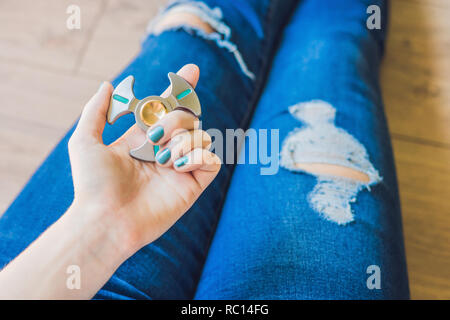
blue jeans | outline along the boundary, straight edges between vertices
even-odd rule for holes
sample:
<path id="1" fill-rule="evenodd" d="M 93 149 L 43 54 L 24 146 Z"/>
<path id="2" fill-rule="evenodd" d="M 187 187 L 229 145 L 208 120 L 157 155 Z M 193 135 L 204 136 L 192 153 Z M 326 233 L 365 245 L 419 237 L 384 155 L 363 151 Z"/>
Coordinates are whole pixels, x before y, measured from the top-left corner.
<path id="1" fill-rule="evenodd" d="M 135 95 L 140 98 L 163 91 L 167 72 L 177 70 L 186 63 L 195 63 L 201 68 L 201 77 L 196 90 L 203 105 L 202 125 L 204 129 L 215 128 L 221 131 L 239 128 L 278 129 L 282 142 L 279 171 L 272 175 L 261 175 L 261 164 L 224 165 L 216 179 L 190 210 L 161 238 L 142 249 L 124 263 L 95 297 L 99 299 L 325 299 L 403 299 L 409 296 L 396 177 L 378 81 L 378 69 L 383 50 L 386 16 L 382 16 L 382 30 L 369 31 L 366 26 L 368 4 L 378 4 L 384 14 L 387 10 L 385 2 L 357 0 L 339 1 L 312 0 L 296 1 L 245 0 L 237 1 L 209 0 L 202 2 L 179 1 L 168 8 L 173 8 L 182 2 L 190 3 L 198 14 L 209 21 L 218 32 L 209 35 L 189 27 L 174 28 L 159 34 L 149 34 L 143 44 L 141 54 L 112 82 L 115 86 L 128 75 L 135 75 Z M 0 266 L 6 265 L 64 213 L 74 198 L 66 143 L 73 132 L 73 127 L 47 158 L 0 220 Z M 326 163 L 348 167 L 364 173 L 369 181 L 362 183 L 327 175 L 306 173 L 296 166 L 298 162 Z M 125 116 L 104 130 L 105 144 L 115 140 L 133 124 L 133 116 Z M 379 271 L 381 288 L 371 288 L 368 279 L 373 266 Z M 233 146 L 227 149 L 224 156 L 238 150 Z"/>

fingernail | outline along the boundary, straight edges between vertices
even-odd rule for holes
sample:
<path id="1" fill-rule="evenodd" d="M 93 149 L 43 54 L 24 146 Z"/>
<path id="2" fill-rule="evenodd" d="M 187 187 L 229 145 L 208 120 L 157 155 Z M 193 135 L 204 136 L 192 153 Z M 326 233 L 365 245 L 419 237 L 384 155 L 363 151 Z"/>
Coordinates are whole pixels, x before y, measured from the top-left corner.
<path id="1" fill-rule="evenodd" d="M 170 149 L 167 148 L 163 150 L 156 155 L 156 159 L 160 164 L 164 164 L 169 160 L 171 156 L 171 152 Z"/>
<path id="2" fill-rule="evenodd" d="M 184 165 L 188 162 L 188 157 L 186 156 L 184 156 L 180 158 L 175 161 L 174 163 L 176 167 L 180 167 Z"/>
<path id="3" fill-rule="evenodd" d="M 163 136 L 164 134 L 164 130 L 162 126 L 157 126 L 148 132 L 148 136 L 151 141 L 155 143 L 159 141 Z"/>

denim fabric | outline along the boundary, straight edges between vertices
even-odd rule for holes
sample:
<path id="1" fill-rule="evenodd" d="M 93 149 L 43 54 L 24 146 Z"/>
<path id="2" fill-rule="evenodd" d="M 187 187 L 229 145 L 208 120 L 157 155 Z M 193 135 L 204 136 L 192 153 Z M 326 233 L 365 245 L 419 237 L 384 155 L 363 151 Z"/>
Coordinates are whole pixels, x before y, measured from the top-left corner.
<path id="1" fill-rule="evenodd" d="M 179 70 L 185 63 L 195 63 L 201 68 L 201 75 L 196 91 L 202 104 L 203 112 L 202 119 L 203 129 L 216 128 L 224 132 L 226 128 L 248 127 L 249 118 L 260 92 L 277 39 L 275 35 L 281 33 L 281 28 L 293 8 L 294 1 L 271 1 L 250 0 L 246 1 L 203 1 L 211 8 L 217 7 L 221 9 L 224 22 L 232 31 L 230 39 L 237 46 L 249 68 L 257 77 L 253 81 L 243 74 L 233 54 L 217 45 L 214 41 L 205 39 L 195 32 L 186 32 L 182 30 L 171 30 L 156 36 L 151 35 L 144 41 L 141 52 L 135 59 L 113 82 L 115 86 L 129 74 L 135 77 L 135 95 L 140 99 L 163 91 L 168 85 L 167 72 Z M 171 299 L 192 299 L 219 215 L 229 182 L 233 166 L 223 166 L 218 176 L 196 203 L 171 229 L 155 242 L 145 247 L 123 264 L 101 291 L 97 294 L 96 298 Z M 0 267 L 6 265 L 64 213 L 73 200 L 73 188 L 67 149 L 67 143 L 73 131 L 73 127 L 51 153 L 0 220 Z M 115 124 L 106 126 L 103 141 L 107 144 L 117 139 L 135 122 L 131 114 L 118 119 Z"/>
<path id="2" fill-rule="evenodd" d="M 324 100 L 336 109 L 335 125 L 350 134 L 366 148 L 370 161 L 382 178 L 381 182 L 375 183 L 368 189 L 361 190 L 351 204 L 355 221 L 343 225 L 327 220 L 311 207 L 307 196 L 319 182 L 314 175 L 281 168 L 276 175 L 260 175 L 261 165 L 237 165 L 222 213 L 196 293 L 196 299 L 407 299 L 409 295 L 402 231 L 401 217 L 394 163 L 379 85 L 378 75 L 386 27 L 384 22 L 381 30 L 369 31 L 366 27 L 366 8 L 371 4 L 378 4 L 383 12 L 387 9 L 383 1 L 348 0 L 344 1 L 311 0 L 301 2 L 285 30 L 281 45 L 275 57 L 269 78 L 252 120 L 251 127 L 257 129 L 280 128 L 280 139 L 285 139 L 296 128 L 306 128 L 288 110 L 289 106 L 313 100 Z M 365 272 L 371 264 L 380 267 L 381 289 L 369 289 L 366 281 L 372 273 Z M 323 144 L 324 156 L 334 148 Z M 336 161 L 330 153 L 330 159 L 323 158 L 324 163 Z M 343 139 L 337 149 L 348 147 Z M 325 197 L 334 197 L 332 193 L 325 193 Z M 318 104 L 313 104 L 313 108 L 319 108 Z"/>
<path id="3" fill-rule="evenodd" d="M 161 238 L 141 250 L 123 264 L 95 298 L 132 299 L 249 298 L 407 298 L 408 291 L 395 172 L 388 133 L 384 117 L 377 75 L 385 31 L 368 32 L 365 26 L 367 1 L 340 1 L 306 0 L 301 3 L 285 33 L 267 85 L 252 122 L 253 128 L 279 128 L 282 140 L 295 128 L 302 125 L 287 112 L 288 106 L 313 99 L 322 99 L 337 108 L 335 125 L 347 131 L 366 148 L 371 162 L 384 179 L 367 190 L 361 190 L 352 206 L 356 221 L 344 226 L 326 220 L 308 206 L 306 196 L 317 183 L 315 176 L 282 169 L 274 176 L 260 176 L 260 165 L 241 165 L 237 167 L 230 191 L 226 193 L 233 169 L 233 165 L 224 165 L 217 178 L 189 211 Z M 202 103 L 204 129 L 246 128 L 264 84 L 275 49 L 285 23 L 294 9 L 295 1 L 255 0 L 227 1 L 203 1 L 211 8 L 218 6 L 222 10 L 223 21 L 231 30 L 230 42 L 236 45 L 250 71 L 255 74 L 254 81 L 245 75 L 234 54 L 194 30 L 178 29 L 147 37 L 138 56 L 114 81 L 114 86 L 131 73 L 135 78 L 135 94 L 139 98 L 160 92 L 167 86 L 167 72 L 177 70 L 186 63 L 196 63 L 201 68 L 201 77 L 196 90 Z M 22 251 L 65 211 L 74 198 L 67 146 L 73 127 L 44 162 L 0 220 L 0 266 L 5 265 Z M 127 115 L 105 129 L 104 140 L 107 144 L 117 138 L 133 124 L 133 116 Z M 382 290 L 368 290 L 366 286 L 366 266 L 375 264 L 381 267 Z M 215 236 L 215 230 L 225 197 L 226 202 Z"/>

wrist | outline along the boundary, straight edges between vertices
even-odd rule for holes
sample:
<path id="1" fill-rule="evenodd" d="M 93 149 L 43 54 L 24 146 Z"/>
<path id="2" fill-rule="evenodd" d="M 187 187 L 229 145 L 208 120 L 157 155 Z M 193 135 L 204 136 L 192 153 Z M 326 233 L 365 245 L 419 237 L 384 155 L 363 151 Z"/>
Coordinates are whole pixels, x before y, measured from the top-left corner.
<path id="1" fill-rule="evenodd" d="M 66 213 L 63 217 L 65 224 L 72 228 L 78 228 L 83 237 L 83 241 L 90 251 L 95 255 L 98 251 L 98 247 L 101 247 L 105 256 L 108 261 L 120 264 L 136 252 L 138 249 L 130 229 L 119 217 L 114 210 L 109 209 L 105 206 L 82 202 L 78 201 L 74 201 Z"/>
<path id="2" fill-rule="evenodd" d="M 98 290 L 103 286 L 116 270 L 133 252 L 130 250 L 118 224 L 113 223 L 109 215 L 100 214 L 100 208 L 95 208 L 74 202 L 67 212 L 24 251 L 2 270 L 0 280 L 0 296 L 10 299 L 16 298 L 27 299 L 85 299 L 93 297 Z M 74 290 L 68 286 L 68 271 L 71 266 L 77 267 L 79 287 Z"/>

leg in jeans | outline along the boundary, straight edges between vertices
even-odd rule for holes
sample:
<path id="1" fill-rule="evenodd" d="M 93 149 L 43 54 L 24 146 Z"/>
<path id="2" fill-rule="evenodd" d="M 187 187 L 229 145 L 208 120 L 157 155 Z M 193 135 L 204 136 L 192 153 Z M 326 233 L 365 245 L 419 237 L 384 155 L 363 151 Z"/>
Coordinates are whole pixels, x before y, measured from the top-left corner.
<path id="1" fill-rule="evenodd" d="M 211 1 L 202 2 L 180 1 L 170 6 L 168 10 L 155 20 L 138 56 L 113 82 L 115 86 L 128 75 L 135 75 L 135 94 L 139 98 L 162 92 L 168 82 L 167 73 L 178 69 L 186 63 L 195 63 L 201 68 L 201 77 L 196 90 L 203 105 L 203 129 L 216 128 L 223 132 L 227 128 L 245 127 L 261 88 L 276 38 L 293 5 L 286 1 L 282 5 L 274 1 Z M 181 299 L 193 297 L 233 168 L 229 166 L 223 166 L 217 178 L 184 217 L 157 241 L 145 247 L 123 264 L 95 298 L 166 298 Z M 18 197 L 0 220 L 0 267 L 6 265 L 63 214 L 73 200 L 73 189 L 66 143 L 73 132 L 72 128 L 57 146 L 34 175 Z M 120 118 L 114 125 L 105 127 L 104 140 L 107 145 L 124 133 L 134 123 L 132 115 Z"/>
<path id="2" fill-rule="evenodd" d="M 251 129 L 279 129 L 281 148 L 279 172 L 273 175 L 261 175 L 262 165 L 244 164 L 236 167 L 220 219 L 196 293 L 197 299 L 405 299 L 409 297 L 399 201 L 392 151 L 380 92 L 378 75 L 386 28 L 386 1 L 349 0 L 345 1 L 304 0 L 299 5 L 284 33 L 283 39 L 272 68 L 267 85 L 252 119 Z M 367 6 L 377 4 L 382 12 L 382 30 L 369 31 L 366 27 Z"/>

